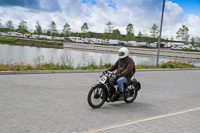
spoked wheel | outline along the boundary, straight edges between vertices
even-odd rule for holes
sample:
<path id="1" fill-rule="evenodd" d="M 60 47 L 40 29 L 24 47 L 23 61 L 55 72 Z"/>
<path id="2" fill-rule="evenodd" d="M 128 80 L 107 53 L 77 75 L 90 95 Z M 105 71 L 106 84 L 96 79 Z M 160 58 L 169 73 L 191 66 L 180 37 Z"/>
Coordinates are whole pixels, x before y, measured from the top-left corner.
<path id="1" fill-rule="evenodd" d="M 138 91 L 133 85 L 129 85 L 125 90 L 125 96 L 124 101 L 127 103 L 131 103 L 136 99 L 138 92 Z"/>
<path id="2" fill-rule="evenodd" d="M 105 103 L 106 99 L 106 94 L 103 88 L 101 87 L 103 86 L 99 84 L 95 86 L 91 88 L 91 89 L 88 94 L 88 104 L 93 108 L 99 108 Z"/>

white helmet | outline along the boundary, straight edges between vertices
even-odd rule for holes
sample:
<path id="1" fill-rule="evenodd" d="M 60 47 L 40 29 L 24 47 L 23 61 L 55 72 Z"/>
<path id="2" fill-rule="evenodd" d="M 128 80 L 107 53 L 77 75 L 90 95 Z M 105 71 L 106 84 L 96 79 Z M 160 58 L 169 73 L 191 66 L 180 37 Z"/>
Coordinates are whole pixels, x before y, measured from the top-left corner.
<path id="1" fill-rule="evenodd" d="M 129 54 L 129 52 L 127 48 L 125 47 L 121 47 L 123 48 L 120 48 L 118 53 L 119 59 L 122 59 L 128 56 Z"/>

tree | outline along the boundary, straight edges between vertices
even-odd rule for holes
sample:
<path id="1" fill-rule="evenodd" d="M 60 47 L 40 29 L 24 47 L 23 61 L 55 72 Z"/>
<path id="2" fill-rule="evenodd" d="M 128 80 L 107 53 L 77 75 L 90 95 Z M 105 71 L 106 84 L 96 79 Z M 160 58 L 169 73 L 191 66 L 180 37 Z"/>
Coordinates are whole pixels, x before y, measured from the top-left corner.
<path id="1" fill-rule="evenodd" d="M 127 32 L 126 36 L 126 40 L 129 41 L 133 40 L 134 38 L 134 31 L 133 24 L 129 23 L 126 29 Z"/>
<path id="2" fill-rule="evenodd" d="M 119 30 L 117 29 L 115 30 L 113 30 L 112 37 L 114 39 L 119 39 L 120 41 L 120 36 L 121 34 Z"/>
<path id="3" fill-rule="evenodd" d="M 195 37 L 195 42 L 200 43 L 200 37 L 198 36 Z"/>
<path id="4" fill-rule="evenodd" d="M 27 32 L 28 27 L 27 26 L 27 22 L 23 20 L 21 20 L 21 22 L 19 24 L 18 28 L 18 32 L 22 33 L 23 35 L 26 31 Z"/>
<path id="5" fill-rule="evenodd" d="M 86 33 L 86 30 L 87 32 L 89 28 L 88 27 L 87 23 L 84 23 L 82 27 L 81 26 L 81 31 L 84 33 Z"/>
<path id="6" fill-rule="evenodd" d="M 141 31 L 139 31 L 138 36 L 138 37 L 142 37 L 142 35 Z"/>
<path id="7" fill-rule="evenodd" d="M 150 32 L 152 37 L 157 38 L 157 34 L 159 33 L 158 26 L 155 22 L 152 27 Z"/>
<path id="8" fill-rule="evenodd" d="M 126 37 L 126 41 L 129 41 L 134 40 L 134 36 L 135 37 L 133 33 L 127 33 Z"/>
<path id="9" fill-rule="evenodd" d="M 51 36 L 51 31 L 47 30 L 47 31 L 46 35 L 49 36 Z"/>
<path id="10" fill-rule="evenodd" d="M 11 30 L 14 30 L 13 21 L 9 20 L 8 22 L 7 20 L 6 27 L 7 28 Z"/>
<path id="11" fill-rule="evenodd" d="M 169 41 L 173 42 L 174 40 L 173 36 L 171 36 L 171 40 Z"/>
<path id="12" fill-rule="evenodd" d="M 35 32 L 36 32 L 37 35 L 41 35 L 42 33 L 42 28 L 38 20 L 36 23 L 35 29 L 36 28 Z"/>
<path id="13" fill-rule="evenodd" d="M 51 34 L 52 38 L 56 35 L 57 31 L 57 29 L 56 25 L 54 21 L 52 21 L 49 26 L 49 30 Z"/>
<path id="14" fill-rule="evenodd" d="M 0 28 L 3 28 L 3 26 L 1 22 L 1 18 L 0 20 Z"/>
<path id="15" fill-rule="evenodd" d="M 187 26 L 183 25 L 182 24 L 182 28 L 178 28 L 180 29 L 175 33 L 177 34 L 176 38 L 179 39 L 179 38 L 186 42 L 187 42 L 189 38 L 189 33 L 188 35 L 189 30 Z"/>
<path id="16" fill-rule="evenodd" d="M 169 38 L 167 37 L 165 41 L 165 42 L 169 42 Z"/>
<path id="17" fill-rule="evenodd" d="M 86 36 L 84 37 L 91 38 L 92 33 L 91 32 L 88 32 L 84 35 Z"/>
<path id="18" fill-rule="evenodd" d="M 195 42 L 195 38 L 193 36 L 191 39 L 191 43 L 194 47 Z"/>
<path id="19" fill-rule="evenodd" d="M 114 27 L 110 21 L 107 23 L 106 24 L 107 27 L 105 27 L 105 31 L 103 32 L 108 33 L 112 33 Z"/>
<path id="20" fill-rule="evenodd" d="M 134 33 L 134 31 L 133 24 L 129 23 L 127 26 L 126 31 L 128 33 Z"/>
<path id="21" fill-rule="evenodd" d="M 70 32 L 71 29 L 69 24 L 67 23 L 65 23 L 64 27 L 63 25 L 62 33 L 63 33 L 65 37 L 69 36 Z"/>

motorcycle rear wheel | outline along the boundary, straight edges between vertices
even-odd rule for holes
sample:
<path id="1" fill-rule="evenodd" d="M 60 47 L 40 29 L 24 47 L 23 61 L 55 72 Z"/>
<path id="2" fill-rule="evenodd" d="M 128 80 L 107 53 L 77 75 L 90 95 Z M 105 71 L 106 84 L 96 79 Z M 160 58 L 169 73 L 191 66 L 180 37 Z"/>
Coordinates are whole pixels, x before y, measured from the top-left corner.
<path id="1" fill-rule="evenodd" d="M 133 85 L 129 85 L 126 89 L 125 91 L 125 95 L 124 100 L 126 103 L 131 103 L 136 99 L 138 92 L 138 91 Z"/>
<path id="2" fill-rule="evenodd" d="M 95 86 L 91 88 L 91 89 L 88 94 L 87 101 L 88 99 L 88 103 L 92 108 L 96 109 L 94 108 L 99 108 L 105 103 L 106 99 L 106 93 L 102 86 L 102 85 L 99 84 Z"/>

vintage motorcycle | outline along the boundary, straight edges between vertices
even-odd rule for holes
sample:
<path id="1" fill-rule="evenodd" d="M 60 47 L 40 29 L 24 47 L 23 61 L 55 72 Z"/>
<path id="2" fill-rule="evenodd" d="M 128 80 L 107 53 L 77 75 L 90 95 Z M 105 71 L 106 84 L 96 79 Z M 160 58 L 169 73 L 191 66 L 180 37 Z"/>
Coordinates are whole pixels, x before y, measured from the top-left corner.
<path id="1" fill-rule="evenodd" d="M 88 103 L 92 108 L 99 108 L 106 102 L 111 102 L 120 101 L 118 100 L 119 96 L 119 88 L 117 84 L 117 80 L 116 76 L 114 72 L 107 71 L 107 73 L 100 76 L 99 83 L 95 84 L 90 90 L 87 97 Z M 124 101 L 127 103 L 131 103 L 136 99 L 138 92 L 141 88 L 141 84 L 134 78 L 130 79 L 132 80 L 124 84 Z"/>

